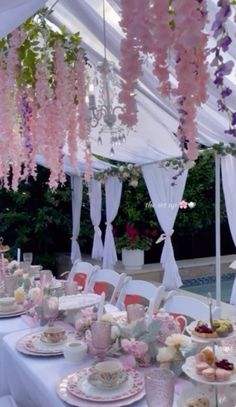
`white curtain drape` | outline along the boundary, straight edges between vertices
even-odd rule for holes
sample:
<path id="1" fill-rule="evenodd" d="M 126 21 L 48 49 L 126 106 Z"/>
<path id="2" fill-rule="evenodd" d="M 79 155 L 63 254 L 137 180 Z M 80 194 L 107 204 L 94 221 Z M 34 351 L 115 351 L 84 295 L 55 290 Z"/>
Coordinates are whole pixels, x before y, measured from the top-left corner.
<path id="1" fill-rule="evenodd" d="M 175 186 L 172 186 L 173 178 L 176 174 L 176 171 L 170 169 L 162 168 L 157 164 L 152 164 L 150 165 L 143 166 L 142 170 L 143 174 L 155 212 L 161 227 L 164 232 L 163 238 L 164 242 L 161 258 L 161 263 L 164 269 L 163 283 L 167 289 L 175 289 L 181 286 L 182 282 L 179 274 L 178 267 L 175 260 L 171 237 L 173 233 L 173 228 L 179 207 L 179 203 L 182 199 L 182 198 L 187 176 L 187 170 L 180 176 L 178 178 Z"/>
<path id="2" fill-rule="evenodd" d="M 92 252 L 92 257 L 93 259 L 97 259 L 99 260 L 103 258 L 103 251 L 102 234 L 101 230 L 99 226 L 101 221 L 101 207 L 102 203 L 101 184 L 100 182 L 94 179 L 90 180 L 89 188 L 90 210 L 90 215 L 91 219 L 94 229 L 94 234 Z"/>
<path id="3" fill-rule="evenodd" d="M 231 155 L 227 155 L 222 157 L 221 158 L 222 182 L 223 186 L 224 196 L 229 226 L 231 233 L 231 235 L 236 247 L 236 206 L 235 202 L 236 180 L 236 158 Z M 230 304 L 236 304 L 236 283 L 234 283 L 231 295 Z M 235 268 L 235 264 L 233 264 L 231 268 Z"/>
<path id="4" fill-rule="evenodd" d="M 117 261 L 117 257 L 114 239 L 112 231 L 112 222 L 115 218 L 117 214 L 119 208 L 121 197 L 122 188 L 122 184 L 117 177 L 108 177 L 105 183 L 105 190 L 106 212 L 106 229 L 104 245 L 103 268 L 112 268 Z"/>
<path id="5" fill-rule="evenodd" d="M 71 257 L 72 265 L 77 259 L 81 259 L 81 254 L 79 245 L 77 241 L 78 235 L 79 237 L 80 227 L 81 208 L 82 202 L 83 186 L 83 182 L 82 177 L 76 176 L 71 176 L 71 180 L 72 202 L 72 234 L 71 241 L 72 239 L 71 248 Z"/>

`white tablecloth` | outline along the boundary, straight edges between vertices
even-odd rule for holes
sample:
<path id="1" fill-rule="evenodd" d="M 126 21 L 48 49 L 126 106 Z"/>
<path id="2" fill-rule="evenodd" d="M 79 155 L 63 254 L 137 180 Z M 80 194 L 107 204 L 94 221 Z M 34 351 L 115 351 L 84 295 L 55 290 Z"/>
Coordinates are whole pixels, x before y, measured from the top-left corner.
<path id="1" fill-rule="evenodd" d="M 8 382 L 10 391 L 17 403 L 19 407 L 64 407 L 68 405 L 59 399 L 55 391 L 55 385 L 62 377 L 74 371 L 80 367 L 91 365 L 92 360 L 88 358 L 80 365 L 69 363 L 62 357 L 45 358 L 26 356 L 16 351 L 15 346 L 16 341 L 26 333 L 21 331 L 12 333 L 4 337 L 2 342 L 3 352 L 3 357 L 2 364 L 4 368 L 4 374 Z M 145 399 L 133 404 L 133 407 L 147 407 Z M 176 400 L 173 407 L 177 407 Z M 175 392 L 178 393 L 178 385 Z M 3 379 L 0 376 L 0 381 Z"/>
<path id="2" fill-rule="evenodd" d="M 3 358 L 3 354 L 2 341 L 3 337 L 8 334 L 17 331 L 21 331 L 28 328 L 28 327 L 25 322 L 20 318 L 22 317 L 17 317 L 15 318 L 1 318 L 0 321 L 0 380 L 0 396 L 9 393 L 9 390 L 5 374 L 4 373 L 4 367 L 2 362 Z"/>

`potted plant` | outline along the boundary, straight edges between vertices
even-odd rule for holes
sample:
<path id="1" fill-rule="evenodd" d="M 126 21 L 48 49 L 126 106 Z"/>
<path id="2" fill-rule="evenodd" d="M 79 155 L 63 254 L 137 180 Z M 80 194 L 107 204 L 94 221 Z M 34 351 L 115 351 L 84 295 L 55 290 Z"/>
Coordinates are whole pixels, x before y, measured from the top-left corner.
<path id="1" fill-rule="evenodd" d="M 142 269 L 144 262 L 144 251 L 149 250 L 152 246 L 154 234 L 156 237 L 156 231 L 152 230 L 146 230 L 148 229 L 142 230 L 137 228 L 131 225 L 127 224 L 125 227 L 125 233 L 120 237 L 116 237 L 116 245 L 117 251 L 122 253 L 122 262 L 125 267 L 125 269 L 129 270 L 136 269 Z"/>

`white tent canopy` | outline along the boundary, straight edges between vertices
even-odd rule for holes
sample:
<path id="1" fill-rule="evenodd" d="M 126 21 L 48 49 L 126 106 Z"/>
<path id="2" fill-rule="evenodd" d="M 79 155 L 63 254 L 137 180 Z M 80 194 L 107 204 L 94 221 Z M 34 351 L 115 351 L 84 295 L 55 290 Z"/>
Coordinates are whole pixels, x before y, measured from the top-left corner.
<path id="1" fill-rule="evenodd" d="M 178 125 L 177 116 L 173 105 L 167 100 L 160 98 L 157 90 L 157 82 L 152 73 L 152 67 L 146 64 L 143 69 L 143 76 L 140 80 L 137 93 L 139 114 L 136 132 L 130 132 L 126 143 L 116 148 L 114 159 L 133 163 L 142 164 L 174 157 L 181 155 L 177 140 L 173 134 L 176 130 Z M 54 5 L 54 10 L 50 17 L 53 23 L 59 26 L 64 24 L 70 32 L 80 32 L 83 40 L 83 45 L 86 49 L 92 64 L 102 60 L 103 56 L 102 0 L 60 0 Z M 227 127 L 227 119 L 217 109 L 217 91 L 213 82 L 209 80 L 209 98 L 206 105 L 198 110 L 199 141 L 208 146 L 221 141 L 229 143 L 233 138 L 223 132 Z M 42 1 L 14 0 L 10 2 L 3 0 L 0 4 L 0 23 L 4 21 L 0 31 L 1 36 L 5 35 L 11 31 L 28 17 L 35 13 L 36 9 L 45 5 L 50 6 L 54 4 L 55 0 Z M 119 23 L 119 0 L 106 0 L 107 41 L 108 53 L 108 58 L 114 62 L 118 72 L 119 66 L 119 50 L 122 33 Z M 92 130 L 92 152 L 102 156 L 110 157 L 110 144 L 109 135 L 100 147 L 97 143 L 98 127 Z M 216 0 L 209 0 L 208 4 L 210 17 L 208 27 L 210 28 L 216 8 Z M 232 107 L 236 102 L 236 91 L 228 99 Z M 233 82 L 235 76 L 231 75 L 229 79 L 231 89 L 236 90 L 236 86 Z M 231 58 L 236 59 L 236 50 L 231 46 Z M 233 20 L 228 29 L 233 31 Z"/>

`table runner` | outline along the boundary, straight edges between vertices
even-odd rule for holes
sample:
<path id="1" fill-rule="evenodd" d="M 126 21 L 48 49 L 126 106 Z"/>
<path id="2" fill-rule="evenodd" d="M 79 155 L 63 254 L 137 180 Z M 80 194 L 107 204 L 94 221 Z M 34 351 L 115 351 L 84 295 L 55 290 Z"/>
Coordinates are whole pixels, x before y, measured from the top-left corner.
<path id="1" fill-rule="evenodd" d="M 2 343 L 3 351 L 3 357 L 2 364 L 4 368 L 4 374 L 7 380 L 10 391 L 19 406 L 20 407 L 43 407 L 47 406 L 54 407 L 64 407 L 68 405 L 60 400 L 57 395 L 55 389 L 56 383 L 64 376 L 82 367 L 89 366 L 93 363 L 94 359 L 87 357 L 84 362 L 77 364 L 73 364 L 66 361 L 63 357 L 43 358 L 31 357 L 21 354 L 15 350 L 15 343 L 27 332 L 15 332 L 5 336 Z M 187 380 L 177 379 L 175 401 L 173 407 L 177 407 L 176 401 L 183 388 L 188 384 Z M 148 407 L 145 399 L 133 404 L 132 407 Z M 0 375 L 0 382 L 3 378 Z"/>

